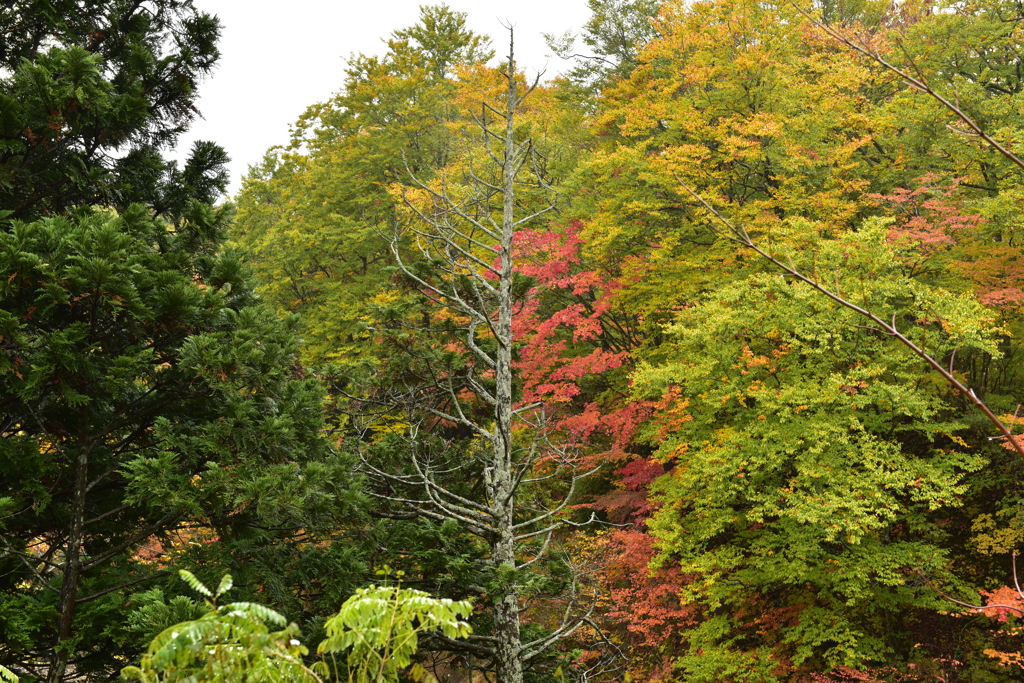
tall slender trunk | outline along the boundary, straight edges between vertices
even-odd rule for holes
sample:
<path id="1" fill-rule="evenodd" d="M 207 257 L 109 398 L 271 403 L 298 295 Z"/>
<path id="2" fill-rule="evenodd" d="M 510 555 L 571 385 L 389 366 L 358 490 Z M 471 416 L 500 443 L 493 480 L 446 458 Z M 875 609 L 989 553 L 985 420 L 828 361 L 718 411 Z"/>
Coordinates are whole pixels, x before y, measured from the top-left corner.
<path id="1" fill-rule="evenodd" d="M 491 542 L 492 563 L 497 568 L 504 566 L 516 569 L 514 530 L 516 475 L 511 441 L 513 394 L 512 346 L 513 339 L 512 328 L 513 241 L 515 225 L 515 178 L 517 166 L 517 152 L 514 134 L 514 115 L 517 102 L 513 48 L 510 43 L 502 179 L 503 205 L 502 230 L 499 248 L 501 265 L 500 269 L 497 332 L 495 415 L 492 477 L 496 528 L 495 537 Z M 496 667 L 498 683 L 523 683 L 522 652 L 519 615 L 518 585 L 513 581 L 502 586 L 503 593 L 497 597 L 494 606 L 494 624 L 496 643 Z"/>
<path id="2" fill-rule="evenodd" d="M 497 640 L 495 644 L 495 666 L 498 683 L 523 683 L 522 646 L 519 615 L 519 603 L 516 583 L 503 585 L 503 593 L 497 597 L 493 606 L 494 634 Z M 516 567 L 511 533 L 504 535 L 492 544 L 492 561 L 498 566 L 505 565 Z"/>
<path id="3" fill-rule="evenodd" d="M 82 565 L 81 551 L 85 524 L 85 507 L 88 483 L 88 466 L 91 447 L 86 438 L 82 438 L 75 462 L 75 475 L 69 532 L 66 546 L 56 628 L 56 640 L 50 661 L 47 683 L 59 683 L 65 675 L 70 654 L 66 649 L 65 644 L 72 639 L 72 628 Z"/>
<path id="4" fill-rule="evenodd" d="M 521 529 L 550 520 L 557 510 L 535 515 L 517 508 L 516 494 L 522 467 L 530 467 L 529 454 L 513 448 L 514 397 L 513 330 L 514 238 L 517 226 L 515 185 L 518 173 L 531 149 L 529 140 L 517 143 L 515 133 L 516 111 L 533 88 L 518 92 L 513 47 L 510 39 L 505 110 L 485 105 L 479 122 L 490 159 L 501 165 L 500 181 L 484 181 L 471 173 L 472 181 L 480 191 L 471 213 L 482 207 L 489 213 L 480 221 L 469 213 L 442 188 L 440 192 L 414 178 L 434 199 L 448 204 L 452 210 L 436 215 L 408 202 L 418 219 L 429 226 L 424 230 L 413 228 L 419 248 L 429 259 L 443 262 L 437 279 L 423 277 L 404 262 L 397 236 L 392 245 L 393 254 L 406 276 L 426 291 L 435 292 L 453 310 L 465 316 L 468 351 L 476 361 L 467 369 L 466 381 L 493 410 L 483 421 L 463 413 L 463 374 L 438 379 L 451 400 L 451 414 L 440 408 L 425 408 L 429 415 L 469 428 L 477 436 L 490 442 L 482 473 L 486 491 L 486 504 L 477 504 L 447 490 L 434 479 L 430 464 L 417 460 L 415 447 L 411 453 L 418 474 L 412 477 L 392 476 L 367 462 L 368 469 L 390 485 L 423 485 L 422 499 L 405 501 L 416 512 L 432 519 L 460 521 L 489 544 L 489 567 L 495 571 L 498 584 L 489 597 L 493 618 L 493 645 L 482 650 L 492 657 L 498 683 L 523 683 L 525 650 L 520 627 L 520 590 L 516 549 Z M 475 337 L 481 326 L 494 336 L 495 350 L 480 348 Z M 497 242 L 498 267 L 490 266 L 489 246 L 494 242 L 480 242 L 482 236 Z M 492 217 L 494 193 L 502 194 L 500 226 Z M 493 371 L 494 388 L 485 387 L 473 373 Z M 490 112 L 505 122 L 503 134 L 489 125 Z M 467 297 L 461 278 L 467 277 L 473 294 Z M 529 216 L 536 217 L 551 209 L 554 205 Z M 493 142 L 503 145 L 500 157 Z M 538 186 L 548 188 L 538 174 Z M 415 400 L 415 390 L 405 396 Z"/>

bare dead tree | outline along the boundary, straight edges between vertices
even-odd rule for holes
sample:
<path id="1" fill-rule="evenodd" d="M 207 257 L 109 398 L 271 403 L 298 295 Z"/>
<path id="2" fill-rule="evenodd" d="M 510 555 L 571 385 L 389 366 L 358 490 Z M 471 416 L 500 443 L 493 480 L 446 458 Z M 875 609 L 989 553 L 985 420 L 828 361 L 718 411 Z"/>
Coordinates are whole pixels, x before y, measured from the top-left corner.
<path id="1" fill-rule="evenodd" d="M 573 437 L 549 430 L 542 404 L 516 406 L 513 317 L 525 283 L 517 274 L 513 251 L 514 236 L 519 229 L 555 210 L 555 192 L 542 173 L 542 158 L 529 138 L 517 138 L 517 114 L 540 80 L 521 87 L 516 78 L 513 44 L 510 40 L 504 96 L 496 106 L 485 102 L 475 120 L 484 158 L 483 166 L 471 168 L 457 185 L 425 182 L 406 169 L 421 192 L 420 201 L 406 200 L 412 218 L 392 243 L 393 255 L 404 280 L 440 313 L 416 329 L 421 335 L 446 334 L 443 345 L 460 344 L 459 363 L 445 364 L 425 352 L 416 358 L 421 371 L 378 392 L 374 400 L 402 408 L 407 424 L 402 435 L 406 450 L 400 472 L 364 457 L 364 467 L 380 495 L 401 514 L 412 514 L 440 522 L 452 520 L 487 543 L 486 569 L 495 577 L 486 599 L 493 618 L 493 632 L 475 636 L 468 649 L 477 657 L 491 662 L 499 683 L 522 683 L 524 665 L 589 621 L 597 599 L 574 578 L 558 601 L 558 617 L 547 635 L 524 642 L 519 615 L 529 607 L 522 594 L 526 578 L 550 556 L 560 528 L 580 525 L 566 517 L 581 479 L 596 471 L 581 466 Z M 428 444 L 439 423 L 460 430 L 460 461 L 454 463 Z M 544 504 L 522 494 L 526 486 L 545 480 L 560 482 L 561 496 Z M 480 482 L 474 494 L 455 489 L 452 480 Z M 520 195 L 525 188 L 546 199 L 529 206 Z M 416 259 L 410 258 L 407 238 L 411 238 Z"/>

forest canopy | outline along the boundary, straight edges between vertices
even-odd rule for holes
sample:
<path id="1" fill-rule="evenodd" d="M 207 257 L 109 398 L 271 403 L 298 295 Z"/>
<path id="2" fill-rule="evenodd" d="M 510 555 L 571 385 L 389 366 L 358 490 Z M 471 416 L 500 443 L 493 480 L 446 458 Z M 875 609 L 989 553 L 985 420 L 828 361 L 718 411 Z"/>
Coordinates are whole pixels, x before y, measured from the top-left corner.
<path id="1" fill-rule="evenodd" d="M 382 54 L 354 56 L 330 100 L 309 104 L 285 146 L 271 148 L 226 201 L 223 149 L 199 142 L 182 168 L 162 157 L 195 116 L 195 89 L 217 61 L 218 22 L 186 0 L 110 1 L 89 4 L 20 2 L 0 20 L 0 430 L 0 670 L 23 681 L 107 680 L 144 655 L 145 672 L 177 623 L 217 628 L 235 613 L 188 591 L 231 573 L 254 662 L 281 654 L 303 679 L 366 676 L 352 658 L 313 665 L 315 651 L 340 652 L 365 629 L 388 680 L 758 683 L 1024 680 L 1023 601 L 1015 559 L 1024 538 L 1021 345 L 1024 339 L 1021 163 L 1024 6 L 1004 0 L 943 3 L 588 0 L 592 17 L 577 36 L 548 36 L 552 51 L 570 61 L 564 75 L 544 81 L 516 57 L 514 29 L 481 37 L 450 7 L 424 5 L 416 22 L 388 37 Z M 436 611 L 455 606 L 468 623 L 428 629 L 424 616 L 397 666 L 374 609 L 345 600 L 400 595 Z"/>

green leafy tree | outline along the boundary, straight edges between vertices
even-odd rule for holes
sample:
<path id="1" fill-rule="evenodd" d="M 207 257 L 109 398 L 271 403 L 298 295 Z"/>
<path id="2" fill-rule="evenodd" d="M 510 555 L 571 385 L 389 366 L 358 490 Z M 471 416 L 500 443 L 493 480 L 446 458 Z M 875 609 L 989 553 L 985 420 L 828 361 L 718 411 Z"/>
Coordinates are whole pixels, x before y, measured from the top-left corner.
<path id="1" fill-rule="evenodd" d="M 439 600 L 422 591 L 392 586 L 362 588 L 344 602 L 337 614 L 326 621 L 327 637 L 321 642 L 317 652 L 331 656 L 307 668 L 303 658 L 309 652 L 298 639 L 300 629 L 293 623 L 289 625 L 281 614 L 257 603 L 241 602 L 218 605 L 218 599 L 233 587 L 231 575 L 224 575 L 216 592 L 211 591 L 189 572 L 182 570 L 179 575 L 197 592 L 206 597 L 205 614 L 196 619 L 170 625 L 154 638 L 138 666 L 124 667 L 121 678 L 147 683 L 199 680 L 227 683 L 238 681 L 321 681 L 319 675 L 340 680 L 345 671 L 350 683 L 397 683 L 400 671 L 413 665 L 410 674 L 418 681 L 429 675 L 419 663 L 413 664 L 422 632 L 437 631 L 452 639 L 467 637 L 472 630 L 464 619 L 473 611 L 469 601 Z M 347 653 L 343 668 L 334 656 L 339 653 Z M 285 627 L 279 631 L 270 631 L 267 624 Z"/>
<path id="2" fill-rule="evenodd" d="M 261 281 L 261 292 L 280 309 L 301 313 L 307 325 L 305 355 L 308 360 L 341 364 L 368 357 L 369 339 L 365 329 L 367 301 L 389 284 L 387 268 L 392 262 L 389 239 L 401 201 L 387 190 L 392 183 L 408 183 L 406 165 L 425 179 L 449 161 L 452 153 L 449 126 L 456 115 L 449 101 L 457 86 L 453 68 L 486 60 L 491 56 L 486 39 L 466 29 L 466 15 L 443 6 L 423 6 L 418 24 L 393 33 L 383 57 L 359 56 L 350 60 L 340 92 L 327 102 L 311 106 L 297 124 L 292 144 L 284 150 L 272 150 L 245 180 L 238 202 L 239 211 L 232 237 L 246 250 Z"/>
<path id="3" fill-rule="evenodd" d="M 826 299 L 804 283 L 769 274 L 738 280 L 680 314 L 669 330 L 673 345 L 635 375 L 638 393 L 663 397 L 667 408 L 648 427 L 648 438 L 659 445 L 655 458 L 670 470 L 656 485 L 661 506 L 649 524 L 660 545 L 662 562 L 676 563 L 692 580 L 684 599 L 704 612 L 687 634 L 687 649 L 678 661 L 690 681 L 783 680 L 801 673 L 831 670 L 841 666 L 897 665 L 914 658 L 916 620 L 944 607 L 943 598 L 915 577 L 917 571 L 969 591 L 951 570 L 965 540 L 952 532 L 958 509 L 985 491 L 970 492 L 969 476 L 1004 458 L 997 449 L 970 449 L 962 435 L 970 435 L 957 399 L 925 362 L 892 336 L 864 330 L 857 313 Z M 840 241 L 824 245 L 815 256 L 814 270 L 837 279 L 836 288 L 856 293 L 860 304 L 909 328 L 918 345 L 943 358 L 957 348 L 997 354 L 997 338 L 984 309 L 969 295 L 955 295 L 914 281 L 898 250 L 886 243 L 884 225 L 874 224 Z"/>
<path id="4" fill-rule="evenodd" d="M 639 57 L 642 47 L 657 35 L 655 27 L 659 10 L 662 4 L 661 0 L 588 0 L 588 7 L 592 15 L 583 28 L 582 39 L 589 53 L 575 53 L 576 36 L 569 32 L 560 36 L 544 34 L 549 46 L 560 58 L 577 60 L 577 65 L 569 72 L 569 78 L 582 88 L 572 93 L 578 97 L 592 96 L 621 78 L 626 78 L 639 63 Z"/>
<path id="5" fill-rule="evenodd" d="M 466 619 L 474 610 L 470 602 L 434 598 L 425 592 L 399 586 L 371 586 L 357 590 L 326 623 L 326 638 L 318 645 L 318 653 L 332 655 L 330 663 L 325 657 L 317 668 L 324 674 L 339 670 L 333 655 L 345 652 L 348 683 L 397 683 L 400 671 L 412 665 L 411 676 L 418 681 L 428 674 L 426 670 L 412 659 L 419 649 L 419 637 L 425 633 L 436 632 L 451 640 L 466 638 L 473 632 Z"/>
<path id="6" fill-rule="evenodd" d="M 203 680 L 213 683 L 232 683 L 238 681 L 299 682 L 316 683 L 320 680 L 304 663 L 303 658 L 309 650 L 298 641 L 299 629 L 294 623 L 288 624 L 281 614 L 263 605 L 250 602 L 235 602 L 218 606 L 218 601 L 233 585 L 230 574 L 223 577 L 216 591 L 211 591 L 189 572 L 182 570 L 179 575 L 195 590 L 206 598 L 206 613 L 194 620 L 174 624 L 155 637 L 142 657 L 139 666 L 127 666 L 120 672 L 123 679 L 151 683 Z M 284 627 L 278 631 L 270 631 L 268 625 Z"/>

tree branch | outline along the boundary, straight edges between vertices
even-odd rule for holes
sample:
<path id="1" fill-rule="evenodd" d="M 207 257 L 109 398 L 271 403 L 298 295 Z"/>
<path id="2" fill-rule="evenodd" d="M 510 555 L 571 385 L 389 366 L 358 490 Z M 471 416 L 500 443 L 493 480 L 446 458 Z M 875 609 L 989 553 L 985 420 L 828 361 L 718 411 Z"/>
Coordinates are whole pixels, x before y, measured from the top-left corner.
<path id="1" fill-rule="evenodd" d="M 840 305 L 854 311 L 875 323 L 884 333 L 898 340 L 939 373 L 949 384 L 968 398 L 989 420 L 1009 442 L 1020 456 L 1024 459 L 1024 447 L 1007 427 L 977 395 L 974 391 L 963 384 L 945 367 L 898 330 L 893 322 L 886 322 L 871 312 L 851 302 L 798 271 L 794 266 L 786 264 L 762 249 L 754 242 L 745 229 L 732 223 L 701 196 L 687 185 L 676 175 L 676 181 L 727 228 L 735 240 L 754 251 L 777 267 L 816 290 Z"/>

